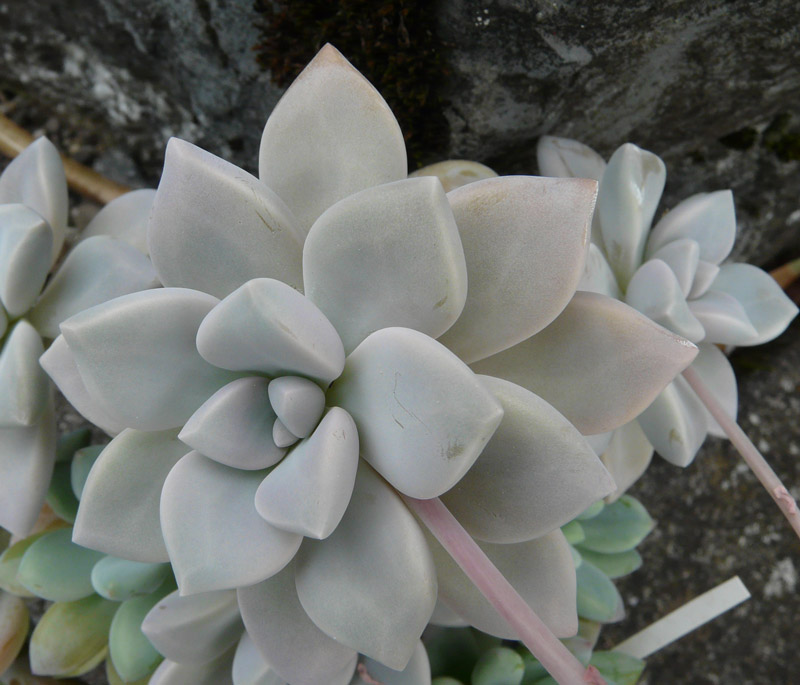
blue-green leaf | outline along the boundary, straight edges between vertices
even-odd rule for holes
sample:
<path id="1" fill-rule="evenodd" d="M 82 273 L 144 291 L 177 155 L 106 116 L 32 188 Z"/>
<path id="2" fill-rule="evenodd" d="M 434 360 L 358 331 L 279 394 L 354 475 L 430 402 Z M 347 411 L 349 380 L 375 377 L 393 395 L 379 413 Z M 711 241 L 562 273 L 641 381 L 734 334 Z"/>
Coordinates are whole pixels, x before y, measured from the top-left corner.
<path id="1" fill-rule="evenodd" d="M 621 619 L 624 614 L 622 599 L 612 581 L 602 571 L 585 560 L 576 571 L 577 579 L 577 605 L 578 615 L 582 618 L 603 623 L 613 622 Z"/>
<path id="2" fill-rule="evenodd" d="M 636 547 L 650 532 L 654 526 L 654 522 L 645 509 L 638 501 L 627 495 L 623 495 L 617 500 L 604 508 L 600 514 L 593 518 L 581 522 L 586 538 L 579 544 L 587 549 L 605 554 L 610 554 L 627 551 Z"/>

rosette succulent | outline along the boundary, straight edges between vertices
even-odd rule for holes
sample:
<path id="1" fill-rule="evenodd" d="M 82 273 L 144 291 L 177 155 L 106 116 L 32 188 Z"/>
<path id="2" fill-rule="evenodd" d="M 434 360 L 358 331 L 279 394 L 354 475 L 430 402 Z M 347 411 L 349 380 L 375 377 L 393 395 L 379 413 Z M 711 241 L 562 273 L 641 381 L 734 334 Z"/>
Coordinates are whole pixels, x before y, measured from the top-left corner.
<path id="1" fill-rule="evenodd" d="M 767 272 L 747 263 L 726 262 L 736 238 L 736 221 L 732 192 L 725 190 L 693 195 L 666 213 L 652 226 L 666 178 L 666 168 L 661 158 L 632 144 L 622 145 L 606 163 L 593 149 L 576 141 L 548 136 L 539 140 L 538 155 L 541 173 L 549 176 L 595 178 L 600 184 L 586 271 L 578 289 L 604 294 L 624 301 L 654 321 L 699 345 L 699 354 L 691 366 L 733 419 L 738 408 L 735 373 L 720 347 L 758 345 L 782 333 L 799 310 Z M 723 436 L 721 429 L 682 377 L 676 378 L 636 420 L 597 440 L 604 462 L 614 476 L 621 493 L 644 472 L 654 451 L 680 467 L 691 463 L 707 435 Z"/>
<path id="2" fill-rule="evenodd" d="M 0 525 L 17 535 L 27 535 L 38 517 L 52 474 L 55 446 L 55 422 L 51 383 L 37 362 L 50 339 L 58 335 L 58 324 L 65 318 L 110 298 L 158 285 L 154 271 L 147 257 L 129 244 L 103 234 L 108 226 L 119 227 L 123 206 L 132 204 L 125 196 L 102 211 L 91 229 L 97 234 L 72 249 L 53 274 L 53 268 L 59 258 L 67 230 L 67 187 L 61 159 L 53 145 L 42 137 L 25 149 L 0 175 L 0 369 Z M 134 196 L 134 205 L 145 199 L 139 194 Z"/>
<path id="3" fill-rule="evenodd" d="M 148 564 L 115 558 L 73 543 L 71 523 L 89 471 L 103 446 L 89 446 L 90 434 L 86 428 L 64 436 L 59 440 L 56 469 L 48 495 L 48 502 L 61 519 L 54 521 L 43 530 L 15 542 L 0 558 L 0 587 L 15 599 L 37 597 L 51 602 L 32 633 L 29 649 L 31 671 L 35 674 L 62 677 L 83 675 L 105 660 L 110 685 L 122 683 L 146 683 L 162 658 L 141 631 L 142 621 L 152 607 L 176 587 L 169 564 Z"/>
<path id="4" fill-rule="evenodd" d="M 76 408 L 116 435 L 89 474 L 75 522 L 74 540 L 84 546 L 143 563 L 172 562 L 179 589 L 173 600 L 188 610 L 150 612 L 144 630 L 167 658 L 153 680 L 174 683 L 201 657 L 227 659 L 239 633 L 221 630 L 226 648 L 198 650 L 196 633 L 174 630 L 174 619 L 208 612 L 241 618 L 262 662 L 289 683 L 349 683 L 362 653 L 361 670 L 381 669 L 412 682 L 418 670 L 419 637 L 437 604 L 474 626 L 504 638 L 515 635 L 437 542 L 422 529 L 402 499 L 441 498 L 502 572 L 557 635 L 568 636 L 577 630 L 574 562 L 568 543 L 558 528 L 614 489 L 614 483 L 576 427 L 527 388 L 537 379 L 558 390 L 590 434 L 610 430 L 633 418 L 696 355 L 696 347 L 610 297 L 574 292 L 583 271 L 596 188 L 594 180 L 494 177 L 445 193 L 437 178 L 408 178 L 402 134 L 389 108 L 374 88 L 331 46 L 326 46 L 290 87 L 267 121 L 261 142 L 259 179 L 184 141 L 171 139 L 148 227 L 148 251 L 164 288 L 135 293 L 95 306 L 67 320 L 41 363 Z"/>

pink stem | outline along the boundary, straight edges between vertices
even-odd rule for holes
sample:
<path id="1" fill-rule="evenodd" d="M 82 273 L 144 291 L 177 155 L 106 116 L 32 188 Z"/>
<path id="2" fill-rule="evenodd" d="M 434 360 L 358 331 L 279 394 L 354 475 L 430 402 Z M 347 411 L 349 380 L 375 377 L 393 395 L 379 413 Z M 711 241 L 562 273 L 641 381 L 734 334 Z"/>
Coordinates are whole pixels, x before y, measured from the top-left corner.
<path id="1" fill-rule="evenodd" d="M 560 685 L 604 685 L 606 682 L 594 667 L 585 668 L 553 634 L 522 598 L 439 499 L 421 500 L 403 496 L 404 501 L 412 509 L 480 591 L 514 630 L 525 645 Z"/>
<path id="2" fill-rule="evenodd" d="M 690 367 L 683 371 L 683 376 L 726 434 L 731 442 L 741 455 L 747 464 L 775 501 L 799 537 L 800 537 L 800 513 L 793 497 L 762 455 L 740 427 L 724 410 L 710 391 L 705 385 L 695 370 Z"/>

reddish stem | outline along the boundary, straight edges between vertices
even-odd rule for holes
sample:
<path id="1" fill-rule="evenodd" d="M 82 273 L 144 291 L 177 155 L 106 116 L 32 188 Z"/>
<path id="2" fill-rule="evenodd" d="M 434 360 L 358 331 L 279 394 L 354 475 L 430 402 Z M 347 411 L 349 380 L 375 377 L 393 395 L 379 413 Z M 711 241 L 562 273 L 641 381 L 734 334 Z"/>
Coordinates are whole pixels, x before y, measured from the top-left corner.
<path id="1" fill-rule="evenodd" d="M 799 537 L 800 537 L 800 514 L 794 499 L 781 480 L 769 465 L 763 456 L 739 426 L 724 410 L 710 391 L 705 385 L 695 370 L 689 367 L 683 371 L 683 375 L 696 394 L 719 424 L 741 456 L 775 501 Z"/>
<path id="2" fill-rule="evenodd" d="M 525 645 L 560 685 L 602 685 L 606 682 L 594 667 L 585 668 L 553 634 L 522 598 L 439 499 L 421 500 L 403 496 L 404 500 L 458 564 L 468 577 L 513 629 Z"/>

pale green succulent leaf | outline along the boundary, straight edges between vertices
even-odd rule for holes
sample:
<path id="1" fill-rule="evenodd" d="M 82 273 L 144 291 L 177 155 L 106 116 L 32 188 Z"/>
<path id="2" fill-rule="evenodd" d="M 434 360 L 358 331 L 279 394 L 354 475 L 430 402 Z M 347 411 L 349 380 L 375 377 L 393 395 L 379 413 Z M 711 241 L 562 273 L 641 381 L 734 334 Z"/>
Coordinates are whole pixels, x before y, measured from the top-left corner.
<path id="1" fill-rule="evenodd" d="M 605 500 L 610 503 L 614 501 L 624 494 L 627 489 L 642 476 L 651 462 L 654 450 L 637 420 L 633 420 L 614 431 L 611 439 L 606 449 L 601 455 L 601 460 L 611 474 L 617 486 L 617 490 L 609 495 Z"/>
<path id="2" fill-rule="evenodd" d="M 115 668 L 110 655 L 109 655 L 105 662 L 105 669 L 106 677 L 108 681 L 108 685 L 149 685 L 150 680 L 150 676 L 149 674 L 143 678 L 137 681 L 126 682 L 121 677 Z"/>
<path id="3" fill-rule="evenodd" d="M 157 288 L 123 296 L 81 312 L 61 324 L 61 329 L 89 395 L 98 402 L 105 403 L 110 414 L 131 428 L 153 431 L 181 426 L 214 391 L 237 376 L 230 372 L 211 366 L 197 352 L 195 340 L 200 322 L 219 301 L 206 293 L 179 288 Z M 97 346 L 98 337 L 105 342 Z"/>
<path id="4" fill-rule="evenodd" d="M 150 678 L 148 685 L 233 685 L 232 676 L 232 664 L 235 650 L 231 647 L 227 652 L 209 662 L 201 663 L 197 662 L 185 663 L 178 663 L 165 658 Z"/>
<path id="5" fill-rule="evenodd" d="M 467 160 L 455 159 L 434 163 L 416 170 L 408 175 L 410 179 L 422 176 L 433 176 L 439 179 L 446 193 L 467 184 L 488 178 L 493 178 L 499 176 L 494 170 L 478 162 Z"/>
<path id="6" fill-rule="evenodd" d="M 0 176 L 0 204 L 20 203 L 33 210 L 43 217 L 53 229 L 50 263 L 55 263 L 63 244 L 68 216 L 68 194 L 65 173 L 60 156 L 56 148 L 47 138 L 41 137 L 36 140 L 11 161 Z"/>
<path id="7" fill-rule="evenodd" d="M 144 254 L 148 254 L 147 241 L 147 226 L 156 192 L 155 190 L 146 188 L 131 191 L 121 195 L 102 207 L 80 234 L 80 239 L 85 240 L 91 237 L 104 235 L 113 237 L 123 241 L 134 247 Z"/>
<path id="8" fill-rule="evenodd" d="M 145 432 L 129 429 L 122 432 L 104 448 L 91 470 L 84 487 L 74 529 L 74 539 L 78 544 L 116 556 L 142 562 L 158 563 L 168 561 L 169 557 L 163 540 L 159 512 L 162 486 L 171 468 L 190 450 L 176 438 L 176 431 Z"/>
<path id="9" fill-rule="evenodd" d="M 94 590 L 100 595 L 112 601 L 125 601 L 139 595 L 149 595 L 158 589 L 170 575 L 170 564 L 146 563 L 126 560 L 111 556 L 105 556 L 94 565 L 91 572 L 91 580 Z"/>
<path id="10" fill-rule="evenodd" d="M 577 612 L 581 618 L 604 623 L 619 621 L 624 615 L 624 609 L 621 596 L 612 581 L 600 570 L 585 560 L 577 570 Z"/>
<path id="11" fill-rule="evenodd" d="M 18 581 L 29 590 L 41 598 L 56 602 L 71 602 L 86 597 L 94 592 L 91 581 L 91 572 L 94 565 L 103 557 L 101 553 L 82 547 L 72 542 L 72 529 L 66 528 L 50 532 L 34 542 L 25 553 L 20 563 L 17 576 Z"/>
<path id="12" fill-rule="evenodd" d="M 105 448 L 105 445 L 95 445 L 82 448 L 76 451 L 71 463 L 70 474 L 70 483 L 73 493 L 78 500 L 80 500 L 87 480 L 93 466 Z"/>
<path id="13" fill-rule="evenodd" d="M 557 530 L 528 542 L 512 544 L 477 543 L 489 558 L 546 625 L 558 636 L 574 635 L 578 627 L 575 606 L 575 568 L 569 545 L 561 532 Z M 478 630 L 506 639 L 516 639 L 515 632 L 498 614 L 486 598 L 479 592 L 452 558 L 431 535 L 427 534 L 427 540 L 435 560 L 440 600 Z"/>
<path id="14" fill-rule="evenodd" d="M 135 248 L 122 241 L 106 236 L 98 236 L 81 242 L 73 248 L 45 289 L 29 316 L 30 321 L 44 337 L 53 339 L 59 335 L 59 324 L 71 316 L 100 303 L 130 293 L 156 287 L 160 285 L 150 260 Z"/>
<path id="15" fill-rule="evenodd" d="M 125 682 L 131 682 L 145 678 L 154 671 L 163 658 L 150 641 L 142 632 L 141 625 L 146 615 L 164 595 L 158 592 L 150 595 L 130 598 L 121 603 L 114 616 L 109 631 L 109 654 L 116 671 Z"/>
<path id="16" fill-rule="evenodd" d="M 609 431 L 631 420 L 650 404 L 671 379 L 693 360 L 698 351 L 694 345 L 662 328 L 629 306 L 603 295 L 578 291 L 556 320 L 538 334 L 507 350 L 472 365 L 474 372 L 506 379 L 530 390 L 554 406 L 583 434 L 590 435 Z"/>
<path id="17" fill-rule="evenodd" d="M 583 559 L 591 563 L 598 568 L 610 578 L 615 579 L 629 574 L 638 569 L 642 565 L 642 560 L 641 556 L 637 550 L 633 549 L 621 552 L 609 554 L 605 554 L 589 550 L 579 545 L 578 548 Z"/>
<path id="18" fill-rule="evenodd" d="M 629 495 L 624 495 L 615 502 L 606 506 L 602 512 L 596 517 L 582 522 L 585 538 L 579 545 L 585 549 L 606 554 L 610 554 L 628 551 L 636 547 L 652 530 L 655 523 L 640 502 Z"/>
<path id="19" fill-rule="evenodd" d="M 695 279 L 700 262 L 700 248 L 698 243 L 694 240 L 686 238 L 674 241 L 665 245 L 653 253 L 651 260 L 659 260 L 667 264 L 676 277 L 684 298 L 689 298 L 693 288 Z"/>
<path id="20" fill-rule="evenodd" d="M 570 544 L 573 545 L 580 543 L 585 539 L 585 534 L 579 520 L 574 520 L 567 523 L 561 527 L 561 530 Z"/>
<path id="21" fill-rule="evenodd" d="M 323 213 L 312 226 L 303 248 L 303 273 L 305 293 L 322 311 L 336 328 L 348 354 L 373 331 L 392 326 L 412 328 L 435 338 L 445 332 L 461 314 L 467 295 L 467 271 L 459 232 L 446 196 L 437 179 L 426 177 L 398 181 L 367 189 L 343 199 Z"/>
<path id="22" fill-rule="evenodd" d="M 56 431 L 52 392 L 48 389 L 48 398 L 43 414 L 34 424 L 28 427 L 0 428 L 0 510 L 0 526 L 21 537 L 28 535 L 35 525 L 45 500 L 54 466 Z"/>
<path id="23" fill-rule="evenodd" d="M 697 299 L 689 301 L 688 306 L 692 313 L 704 328 L 706 342 L 730 345 L 747 345 L 756 340 L 758 333 L 741 302 L 732 294 L 714 289 L 713 286 Z"/>
<path id="24" fill-rule="evenodd" d="M 384 685 L 431 685 L 431 674 L 429 660 L 426 650 L 421 641 L 418 641 L 411 659 L 405 668 L 400 671 L 391 669 L 381 663 L 369 658 L 364 659 L 361 666 L 371 680 L 380 682 Z M 360 685 L 370 682 L 356 675 L 351 685 Z"/>
<path id="25" fill-rule="evenodd" d="M 595 651 L 592 656 L 590 663 L 595 666 L 606 679 L 609 685 L 636 685 L 646 665 L 644 661 L 621 652 L 613 651 Z"/>
<path id="26" fill-rule="evenodd" d="M 502 379 L 479 375 L 481 382 L 501 404 L 504 413 L 501 423 L 476 461 L 464 477 L 442 496 L 442 501 L 471 535 L 480 540 L 501 543 L 522 542 L 542 535 L 570 521 L 588 506 L 613 491 L 616 486 L 597 456 L 583 437 L 556 409 L 526 389 Z"/>
<path id="27" fill-rule="evenodd" d="M 286 685 L 286 681 L 279 676 L 268 663 L 246 630 L 240 639 L 235 652 L 232 668 L 232 675 L 233 685 Z"/>
<path id="28" fill-rule="evenodd" d="M 279 676 L 288 682 L 303 682 L 312 685 L 348 685 L 358 657 L 356 651 L 342 644 L 320 630 L 300 604 L 295 586 L 295 573 L 294 564 L 290 564 L 279 573 L 258 584 L 239 588 L 237 592 L 239 608 L 247 633 L 264 659 Z"/>
<path id="29" fill-rule="evenodd" d="M 93 594 L 76 601 L 54 603 L 43 615 L 32 634 L 30 644 L 31 670 L 38 675 L 49 675 L 59 677 L 82 675 L 98 665 L 106 656 L 108 649 L 108 637 L 110 625 L 119 605 Z"/>
<path id="30" fill-rule="evenodd" d="M 420 526 L 395 492 L 361 459 L 350 506 L 335 531 L 325 540 L 306 539 L 298 552 L 295 573 L 297 593 L 304 610 L 319 628 L 341 643 L 396 670 L 404 669 L 413 655 L 417 642 L 431 615 L 436 601 L 436 570 Z"/>
<path id="31" fill-rule="evenodd" d="M 16 318 L 26 313 L 36 301 L 45 282 L 51 263 L 53 240 L 53 232 L 49 224 L 39 214 L 23 204 L 0 204 L 0 224 L 4 228 L 0 234 L 0 301 L 8 314 Z"/>
<path id="32" fill-rule="evenodd" d="M 0 357 L 0 428 L 30 427 L 40 420 L 47 406 L 51 385 L 47 376 L 39 365 L 38 360 L 44 350 L 42 339 L 33 327 L 24 319 L 16 323 L 8 336 L 4 341 Z"/>
<path id="33" fill-rule="evenodd" d="M 74 522 L 78 508 L 78 501 L 71 486 L 71 464 L 66 462 L 56 463 L 52 476 L 49 489 L 46 497 L 46 501 L 57 516 L 70 523 Z"/>
<path id="34" fill-rule="evenodd" d="M 441 341 L 469 363 L 482 359 L 522 342 L 552 322 L 565 307 L 574 293 L 582 276 L 592 214 L 597 192 L 597 183 L 584 179 L 558 179 L 524 176 L 507 176 L 471 183 L 448 193 L 461 237 L 469 278 L 467 298 L 462 314 L 453 326 L 441 336 Z"/>
<path id="35" fill-rule="evenodd" d="M 88 446 L 91 441 L 91 429 L 87 427 L 83 427 L 59 436 L 56 448 L 56 462 L 71 461 L 78 450 Z"/>
<path id="36" fill-rule="evenodd" d="M 169 660 L 184 664 L 202 664 L 207 663 L 223 655 L 239 640 L 243 627 L 234 591 L 221 591 L 182 596 L 176 591 L 161 599 L 147 614 L 141 625 L 141 629 L 156 649 Z"/>
<path id="37" fill-rule="evenodd" d="M 537 160 L 540 174 L 544 176 L 586 178 L 600 180 L 606 167 L 606 163 L 598 153 L 588 146 L 576 140 L 552 136 L 541 136 L 537 145 Z"/>
<path id="38" fill-rule="evenodd" d="M 471 685 L 520 685 L 525 673 L 525 667 L 522 657 L 515 651 L 507 647 L 496 647 L 483 653 L 476 664 L 472 672 Z"/>
<path id="39" fill-rule="evenodd" d="M 579 521 L 585 520 L 593 518 L 602 512 L 604 508 L 605 504 L 603 500 L 598 500 L 590 505 L 582 512 L 577 516 L 576 515 L 576 520 Z"/>
<path id="40" fill-rule="evenodd" d="M 344 408 L 354 419 L 358 430 L 361 456 L 400 492 L 421 499 L 440 496 L 458 482 L 474 463 L 500 423 L 503 413 L 501 405 L 461 360 L 445 347 L 420 332 L 404 328 L 387 328 L 372 334 L 348 357 L 344 372 L 328 392 L 327 403 Z"/>
<path id="41" fill-rule="evenodd" d="M 147 240 L 150 256 L 163 285 L 196 289 L 222 299 L 248 280 L 259 277 L 276 278 L 296 288 L 302 288 L 301 257 L 303 232 L 297 227 L 297 220 L 281 198 L 261 181 L 230 163 L 183 140 L 171 138 L 167 146 L 164 168 L 150 215 Z"/>
<path id="42" fill-rule="evenodd" d="M 33 543 L 46 534 L 44 531 L 27 537 L 18 541 L 5 550 L 0 557 L 0 589 L 20 597 L 31 598 L 37 596 L 20 583 L 17 577 L 20 563 L 24 555 Z"/>
<path id="43" fill-rule="evenodd" d="M 334 47 L 329 44 L 323 47 L 292 84 L 271 113 L 263 131 L 259 155 L 259 178 L 285 201 L 297 217 L 304 237 L 318 216 L 339 200 L 363 189 L 405 178 L 408 170 L 403 135 L 393 113 L 380 94 Z"/>

